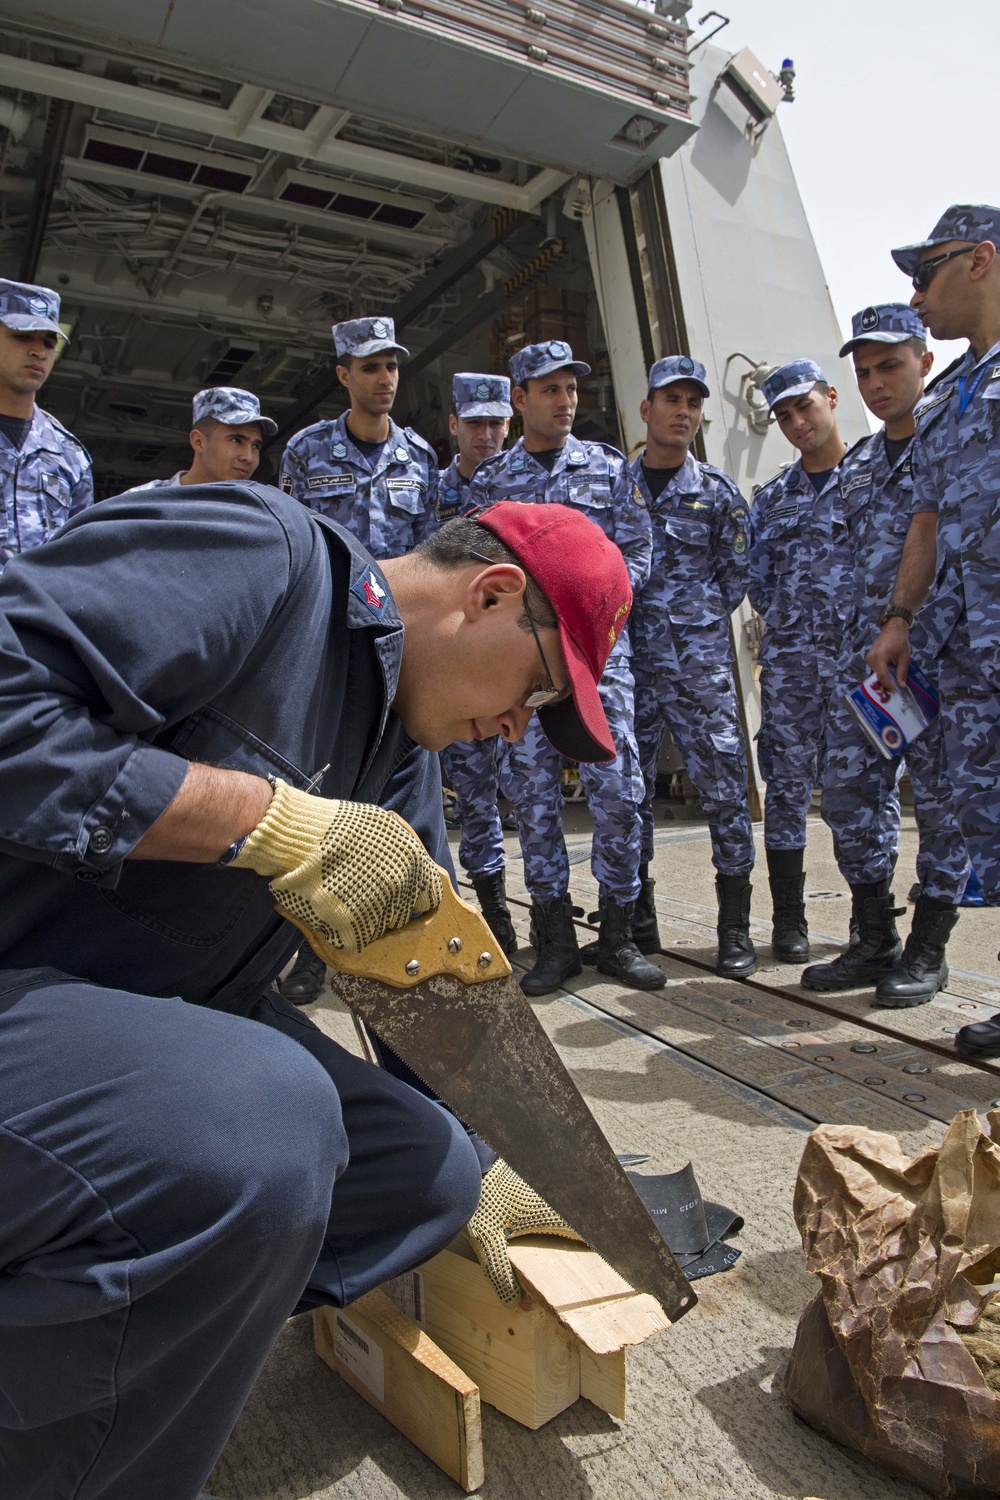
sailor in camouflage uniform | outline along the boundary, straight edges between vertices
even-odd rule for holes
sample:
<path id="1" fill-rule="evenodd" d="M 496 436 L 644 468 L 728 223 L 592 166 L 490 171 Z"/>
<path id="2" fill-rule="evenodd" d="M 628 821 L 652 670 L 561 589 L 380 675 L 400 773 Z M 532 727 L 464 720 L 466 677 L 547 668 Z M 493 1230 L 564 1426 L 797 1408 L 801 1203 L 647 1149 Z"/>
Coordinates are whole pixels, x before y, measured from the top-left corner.
<path id="1" fill-rule="evenodd" d="M 339 380 L 350 396 L 350 409 L 337 419 L 311 425 L 291 438 L 281 462 L 280 487 L 318 513 L 348 529 L 376 559 L 404 555 L 436 530 L 435 510 L 438 491 L 438 462 L 432 446 L 410 428 L 399 428 L 389 415 L 399 385 L 398 357 L 409 352 L 396 341 L 394 322 L 390 317 L 366 317 L 335 324 L 332 328 Z M 281 994 L 301 1005 L 319 995 L 326 968 L 305 944 L 292 970 L 280 983 Z M 440 781 L 440 762 L 435 755 L 431 774 Z"/>
<path id="2" fill-rule="evenodd" d="M 801 457 L 756 491 L 751 510 L 752 540 L 748 596 L 766 624 L 760 652 L 762 724 L 758 741 L 758 762 L 767 786 L 764 815 L 766 853 L 773 903 L 772 953 L 783 962 L 800 962 L 810 956 L 803 895 L 807 813 L 822 762 L 827 705 L 837 686 L 836 667 L 850 596 L 852 565 L 840 504 L 838 468 L 846 449 L 836 419 L 837 394 L 815 361 L 802 358 L 777 369 L 762 383 L 762 392 L 782 431 Z"/>
<path id="3" fill-rule="evenodd" d="M 622 551 L 634 591 L 648 576 L 651 547 L 650 517 L 622 454 L 608 444 L 577 440 L 571 431 L 577 404 L 577 376 L 591 373 L 563 340 L 524 347 L 511 358 L 512 402 L 524 419 L 524 435 L 511 449 L 479 465 L 470 484 L 469 502 L 472 509 L 505 500 L 564 504 L 589 516 Z M 633 724 L 633 688 L 627 630 L 622 628 L 602 678 L 600 693 L 618 755 L 607 765 L 580 764 L 580 775 L 594 819 L 592 868 L 600 890 L 600 935 L 595 956 L 599 969 L 639 988 L 660 988 L 665 981 L 661 971 L 641 956 L 631 939 L 630 926 L 639 889 L 641 774 Z M 522 984 L 527 994 L 545 994 L 582 968 L 568 892 L 569 868 L 562 828 L 562 758 L 546 738 L 536 716 L 521 741 L 507 747 L 508 791 L 517 818 L 538 957 Z"/>
<path id="4" fill-rule="evenodd" d="M 458 450 L 448 467 L 440 472 L 436 518 L 439 524 L 464 513 L 467 508 L 469 482 L 476 467 L 502 450 L 508 434 L 513 410 L 510 404 L 510 379 L 505 376 L 476 373 L 458 373 L 452 378 L 453 411 L 449 416 L 449 429 Z"/>
<path id="5" fill-rule="evenodd" d="M 137 491 L 169 487 L 249 480 L 258 467 L 264 435 L 272 436 L 277 430 L 277 422 L 261 414 L 259 400 L 255 395 L 239 388 L 219 386 L 196 392 L 192 404 L 192 427 L 189 437 L 194 456 L 189 468 L 178 472 L 169 478 L 153 480 L 133 488 Z"/>
<path id="6" fill-rule="evenodd" d="M 635 729 L 646 788 L 642 808 L 641 890 L 632 933 L 641 952 L 660 950 L 649 862 L 653 856 L 653 800 L 663 728 L 671 730 L 709 822 L 719 904 L 719 950 L 716 972 L 731 977 L 745 976 L 756 969 L 755 951 L 749 933 L 753 833 L 747 798 L 747 754 L 735 693 L 728 618 L 745 595 L 749 555 L 749 512 L 739 489 L 721 470 L 697 460 L 689 451 L 702 423 L 704 399 L 710 394 L 704 364 L 687 356 L 671 356 L 657 361 L 649 372 L 648 394 L 639 411 L 647 427 L 647 449 L 630 464 L 633 478 L 651 515 L 653 543 L 651 574 L 636 599 L 629 625 L 635 681 Z"/>
<path id="7" fill-rule="evenodd" d="M 514 951 L 518 942 L 506 901 L 504 840 L 498 804 L 500 783 L 505 771 L 505 743 L 496 735 L 483 740 L 454 743 L 442 753 L 449 781 L 458 798 L 461 821 L 460 862 L 472 881 L 481 908 L 505 954 Z M 478 464 L 502 451 L 513 413 L 508 376 L 461 372 L 453 377 L 453 406 L 448 423 L 458 450 L 451 464 L 440 473 L 436 519 L 442 524 L 467 510 L 469 481 Z"/>
<path id="8" fill-rule="evenodd" d="M 94 502 L 90 457 L 80 442 L 58 421 L 35 404 L 35 394 L 52 370 L 60 340 L 66 337 L 59 325 L 60 298 L 53 290 L 40 286 L 0 279 L 0 569 L 13 556 L 46 542 L 70 517 Z"/>
<path id="9" fill-rule="evenodd" d="M 926 349 L 926 331 L 916 312 L 901 303 L 864 308 L 852 320 L 852 336 L 839 353 L 852 355 L 861 394 L 872 413 L 886 422 L 882 430 L 857 442 L 847 453 L 838 471 L 842 506 L 854 562 L 854 592 L 837 669 L 838 685 L 830 704 L 822 782 L 822 814 L 832 832 L 837 861 L 859 912 L 870 899 L 888 895 L 898 841 L 899 811 L 896 782 L 900 761 L 886 759 L 870 742 L 844 696 L 869 673 L 865 659 L 891 595 L 914 513 L 934 525 L 934 512 L 914 493 L 910 452 L 915 425 L 914 412 L 934 357 Z M 917 868 L 921 889 L 903 955 L 893 938 L 891 908 L 886 908 L 885 931 L 877 921 L 859 926 L 858 940 L 833 962 L 806 969 L 802 985 L 813 990 L 847 990 L 876 981 L 876 1004 L 898 1008 L 928 1002 L 948 980 L 944 946 L 955 924 L 970 865 L 959 827 L 944 752 L 941 721 L 938 717 L 903 752 L 912 785 L 919 844 Z M 937 688 L 937 668 L 920 619 L 910 635 L 913 652 L 931 686 Z"/>
<path id="10" fill-rule="evenodd" d="M 351 397 L 350 409 L 337 419 L 314 424 L 295 435 L 286 448 L 281 467 L 280 487 L 314 510 L 350 530 L 377 559 L 408 553 L 433 531 L 438 489 L 438 463 L 432 446 L 410 428 L 398 428 L 389 415 L 397 391 L 399 375 L 398 356 L 409 352 L 396 342 L 393 319 L 386 317 L 352 319 L 333 326 L 338 378 Z"/>
<path id="11" fill-rule="evenodd" d="M 869 653 L 869 665 L 887 682 L 892 665 L 901 676 L 909 662 L 908 620 L 934 590 L 919 620 L 939 656 L 938 670 L 943 734 L 959 824 L 988 904 L 1000 906 L 1000 206 L 954 205 L 945 211 L 926 241 L 892 250 L 893 261 L 914 281 L 911 304 L 932 336 L 940 340 L 968 338 L 970 348 L 936 381 L 917 410 L 912 462 L 915 503 L 937 511 L 936 547 L 907 548 L 893 592 L 890 616 Z M 962 1028 L 955 1039 L 958 1050 L 979 1056 L 1000 1055 L 1000 1015 Z"/>

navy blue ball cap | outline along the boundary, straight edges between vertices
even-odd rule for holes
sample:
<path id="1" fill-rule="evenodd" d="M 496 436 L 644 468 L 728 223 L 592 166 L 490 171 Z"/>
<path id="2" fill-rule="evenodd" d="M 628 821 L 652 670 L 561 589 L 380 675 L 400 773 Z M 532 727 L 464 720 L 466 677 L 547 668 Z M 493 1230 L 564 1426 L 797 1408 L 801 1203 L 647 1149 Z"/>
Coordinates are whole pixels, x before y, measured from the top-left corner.
<path id="1" fill-rule="evenodd" d="M 396 350 L 406 357 L 409 351 L 397 342 L 393 318 L 384 316 L 348 320 L 331 326 L 336 355 L 362 358 L 387 350 Z"/>
<path id="2" fill-rule="evenodd" d="M 578 375 L 585 376 L 591 374 L 591 367 L 584 362 L 575 360 L 571 346 L 565 341 L 553 340 L 548 342 L 529 345 L 516 352 L 510 359 L 510 373 L 514 385 L 523 386 L 526 380 L 541 377 L 563 368 L 571 368 Z"/>
<path id="3" fill-rule="evenodd" d="M 197 393 L 193 399 L 193 418 L 195 424 L 202 419 L 208 417 L 223 424 L 236 426 L 257 423 L 265 434 L 272 435 L 277 431 L 277 423 L 272 419 L 261 415 L 259 400 L 254 394 L 239 388 L 219 386 L 207 388 Z"/>
<path id="4" fill-rule="evenodd" d="M 809 359 L 799 359 L 777 368 L 762 381 L 761 390 L 771 411 L 779 400 L 806 394 L 818 383 L 828 384 L 825 374 L 815 362 Z"/>
<path id="5" fill-rule="evenodd" d="M 649 372 L 647 390 L 654 390 L 682 380 L 690 380 L 700 387 L 703 394 L 707 397 L 710 393 L 706 378 L 707 374 L 705 366 L 699 361 L 687 355 L 671 355 L 660 359 L 654 363 Z"/>
<path id="6" fill-rule="evenodd" d="M 53 332 L 65 339 L 65 334 L 59 324 L 60 296 L 51 289 L 41 286 L 0 279 L 0 323 L 14 331 L 44 331 Z"/>
<path id="7" fill-rule="evenodd" d="M 1000 208 L 989 205 L 951 205 L 944 213 L 924 241 L 893 249 L 891 255 L 896 265 L 909 277 L 914 274 L 925 250 L 933 246 L 954 241 L 961 241 L 976 244 L 988 241 L 1000 249 Z"/>
<path id="8" fill-rule="evenodd" d="M 509 418 L 513 415 L 510 399 L 511 382 L 506 376 L 465 372 L 454 374 L 452 391 L 455 414 L 459 417 L 468 419 L 480 417 Z"/>
<path id="9" fill-rule="evenodd" d="M 906 304 L 891 303 L 870 306 L 855 314 L 852 319 L 852 336 L 840 350 L 840 357 L 844 357 L 860 345 L 869 342 L 892 344 L 904 342 L 914 337 L 926 342 L 927 334 L 925 326 L 917 313 Z"/>

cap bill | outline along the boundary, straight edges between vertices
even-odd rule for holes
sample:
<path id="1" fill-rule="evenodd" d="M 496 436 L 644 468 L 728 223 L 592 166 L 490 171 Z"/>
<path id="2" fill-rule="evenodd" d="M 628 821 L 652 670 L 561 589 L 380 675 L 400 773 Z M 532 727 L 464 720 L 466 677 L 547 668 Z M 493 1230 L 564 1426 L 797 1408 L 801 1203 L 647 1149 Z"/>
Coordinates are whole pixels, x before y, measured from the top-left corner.
<path id="1" fill-rule="evenodd" d="M 53 332 L 68 342 L 68 337 L 57 322 L 43 316 L 32 314 L 9 313 L 0 318 L 0 323 L 15 331 L 44 331 Z"/>
<path id="2" fill-rule="evenodd" d="M 695 374 L 686 374 L 678 373 L 657 381 L 652 389 L 661 389 L 673 383 L 687 381 L 695 384 L 705 396 L 709 397 L 711 393 L 708 385 Z"/>
<path id="3" fill-rule="evenodd" d="M 875 342 L 888 344 L 903 343 L 920 335 L 904 331 L 884 332 L 873 331 L 852 338 L 843 345 L 839 352 L 839 357 L 844 357 L 862 344 Z"/>
<path id="4" fill-rule="evenodd" d="M 896 248 L 891 250 L 890 254 L 897 267 L 907 275 L 912 277 L 919 263 L 922 252 L 934 245 L 946 241 L 930 239 L 916 244 Z"/>
<path id="5" fill-rule="evenodd" d="M 778 403 L 788 398 L 794 398 L 806 394 L 814 389 L 817 383 L 817 379 L 811 379 L 781 390 L 770 403 L 769 409 L 773 411 Z"/>
<path id="6" fill-rule="evenodd" d="M 405 357 L 409 357 L 409 350 L 392 340 L 384 339 L 376 339 L 359 345 L 349 351 L 352 358 L 364 358 L 376 353 L 394 349 Z"/>
<path id="7" fill-rule="evenodd" d="M 591 373 L 591 367 L 583 361 L 565 361 L 553 360 L 530 372 L 523 378 L 536 379 L 562 369 L 571 368 L 577 375 L 586 376 Z"/>
<path id="8" fill-rule="evenodd" d="M 586 763 L 605 763 L 615 760 L 617 753 L 591 669 L 576 644 L 560 624 L 560 640 L 572 689 L 572 696 L 562 701 L 537 710 L 539 721 L 546 736 L 558 752 L 572 759 Z"/>
<path id="9" fill-rule="evenodd" d="M 223 417 L 215 416 L 215 420 L 224 425 L 240 426 L 255 425 L 260 426 L 265 434 L 272 435 L 278 431 L 277 423 L 272 419 L 259 414 L 248 414 L 239 416 Z M 215 415 L 211 412 L 206 415 Z"/>
<path id="10" fill-rule="evenodd" d="M 467 403 L 457 408 L 456 415 L 464 419 L 470 419 L 480 417 L 509 418 L 513 416 L 513 408 L 507 404 L 496 402 L 487 402 L 483 403 Z"/>

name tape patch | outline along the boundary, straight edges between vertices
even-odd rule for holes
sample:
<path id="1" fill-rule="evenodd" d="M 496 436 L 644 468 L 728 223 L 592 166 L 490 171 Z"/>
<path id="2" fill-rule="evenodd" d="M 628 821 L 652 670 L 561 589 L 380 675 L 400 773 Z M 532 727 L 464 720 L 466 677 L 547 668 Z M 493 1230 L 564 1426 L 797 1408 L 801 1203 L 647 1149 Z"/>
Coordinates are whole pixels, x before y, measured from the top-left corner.
<path id="1" fill-rule="evenodd" d="M 310 476 L 307 480 L 307 489 L 319 489 L 343 487 L 353 487 L 355 483 L 355 476 L 349 473 L 337 473 L 339 474 Z"/>

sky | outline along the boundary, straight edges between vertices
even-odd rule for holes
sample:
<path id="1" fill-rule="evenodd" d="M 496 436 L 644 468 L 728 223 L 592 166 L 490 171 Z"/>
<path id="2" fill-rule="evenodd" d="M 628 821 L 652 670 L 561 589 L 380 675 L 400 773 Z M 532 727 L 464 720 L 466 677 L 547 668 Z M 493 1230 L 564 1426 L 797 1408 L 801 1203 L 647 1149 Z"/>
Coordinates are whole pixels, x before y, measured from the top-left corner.
<path id="1" fill-rule="evenodd" d="M 719 0 L 718 8 L 731 22 L 712 42 L 733 52 L 747 45 L 775 74 L 786 56 L 795 62 L 795 102 L 779 106 L 780 124 L 840 323 L 848 338 L 851 314 L 875 302 L 908 300 L 912 287 L 890 260 L 888 248 L 925 239 L 945 207 L 954 202 L 1000 203 L 1000 156 L 997 121 L 1000 60 L 1000 0 L 827 0 L 820 5 L 801 0 Z M 688 15 L 694 42 L 718 22 L 697 23 L 709 6 L 697 0 Z M 933 344 L 939 371 L 964 348 L 964 344 Z"/>

